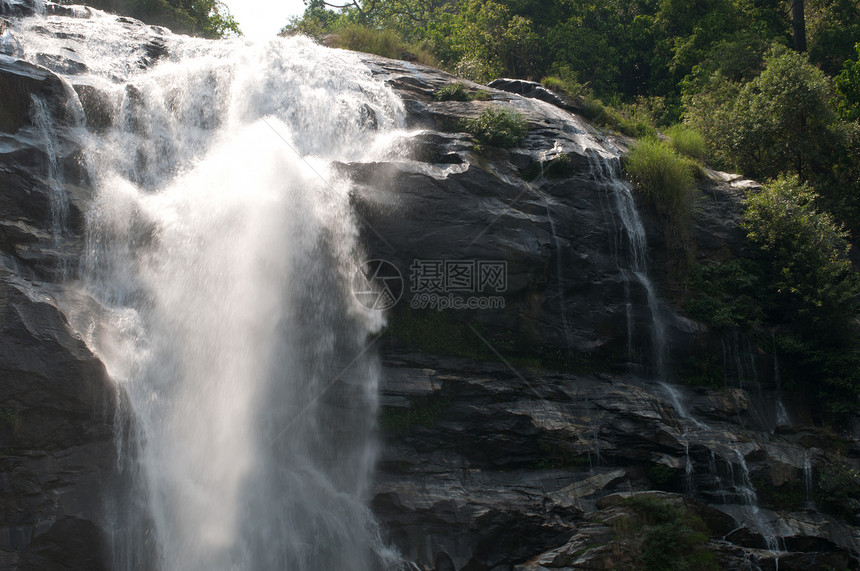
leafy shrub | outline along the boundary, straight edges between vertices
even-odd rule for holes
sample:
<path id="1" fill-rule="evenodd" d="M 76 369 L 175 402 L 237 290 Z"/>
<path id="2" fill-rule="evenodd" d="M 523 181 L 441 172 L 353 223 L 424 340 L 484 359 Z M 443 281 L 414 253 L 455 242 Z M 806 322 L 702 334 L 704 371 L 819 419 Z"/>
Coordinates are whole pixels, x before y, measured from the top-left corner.
<path id="1" fill-rule="evenodd" d="M 776 341 L 780 354 L 794 361 L 794 370 L 797 386 L 817 396 L 834 414 L 849 413 L 856 410 L 860 393 L 860 355 L 856 346 L 857 328 L 853 318 L 857 314 L 860 281 L 848 257 L 847 234 L 835 223 L 829 214 L 818 211 L 815 206 L 817 196 L 810 187 L 799 182 L 797 176 L 785 176 L 766 185 L 762 191 L 748 198 L 742 224 L 751 242 L 757 247 L 764 289 L 761 298 L 767 300 L 770 320 L 790 325 L 789 331 L 777 336 Z"/>
<path id="2" fill-rule="evenodd" d="M 583 116 L 593 122 L 632 137 L 641 137 L 652 136 L 656 134 L 649 117 L 643 117 L 637 113 L 635 106 L 626 106 L 622 110 L 606 105 L 600 100 L 592 96 L 587 96 L 584 101 Z"/>
<path id="3" fill-rule="evenodd" d="M 460 60 L 456 68 L 457 73 L 474 81 L 486 82 L 505 75 L 517 77 L 532 75 L 538 40 L 531 20 L 513 13 L 506 4 L 489 0 L 466 0 L 459 3 L 459 10 L 450 16 L 451 30 L 450 42 L 454 52 L 458 55 Z"/>
<path id="4" fill-rule="evenodd" d="M 816 467 L 817 476 L 816 480 L 815 497 L 816 502 L 823 510 L 838 516 L 850 518 L 860 511 L 860 474 L 839 457 L 825 457 Z"/>
<path id="5" fill-rule="evenodd" d="M 539 161 L 533 162 L 526 168 L 521 170 L 520 174 L 523 179 L 530 182 L 539 178 L 550 180 L 555 180 L 567 178 L 576 173 L 569 155 L 564 153 L 560 153 L 548 161 Z"/>
<path id="6" fill-rule="evenodd" d="M 462 127 L 467 131 L 474 135 L 479 142 L 503 148 L 515 147 L 522 142 L 528 129 L 525 119 L 520 113 L 515 110 L 497 107 L 491 107 L 484 110 L 477 118 L 463 120 Z"/>
<path id="7" fill-rule="evenodd" d="M 762 268 L 755 262 L 746 258 L 742 258 L 719 264 L 696 265 L 690 271 L 687 284 L 693 295 L 686 305 L 686 310 L 690 316 L 718 330 L 727 330 L 741 327 L 745 329 L 761 322 L 764 318 L 763 300 L 767 299 L 762 282 Z"/>
<path id="8" fill-rule="evenodd" d="M 707 157 L 707 148 L 705 140 L 701 134 L 689 127 L 681 124 L 677 124 L 667 129 L 666 134 L 670 137 L 673 148 L 681 154 L 697 160 L 704 161 Z"/>
<path id="9" fill-rule="evenodd" d="M 663 464 L 654 463 L 649 468 L 649 476 L 653 483 L 661 488 L 664 487 L 677 477 L 676 471 Z"/>
<path id="10" fill-rule="evenodd" d="M 857 159 L 860 155 L 860 119 L 852 122 L 844 121 L 836 124 L 832 130 L 833 137 L 832 165 L 829 171 L 823 175 L 814 179 L 814 185 L 825 201 L 828 208 L 838 219 L 846 224 L 854 238 L 860 237 L 860 163 Z"/>
<path id="11" fill-rule="evenodd" d="M 808 185 L 799 182 L 797 176 L 783 176 L 766 185 L 762 191 L 747 198 L 742 224 L 750 240 L 758 247 L 764 258 L 768 271 L 770 295 L 776 297 L 783 312 L 788 311 L 795 322 L 802 323 L 805 329 L 816 329 L 816 335 L 829 333 L 841 335 L 847 326 L 847 320 L 858 310 L 857 297 L 860 292 L 860 284 L 848 258 L 849 246 L 846 233 L 836 224 L 828 213 L 818 211 L 815 206 L 817 195 Z"/>
<path id="12" fill-rule="evenodd" d="M 233 19 L 226 4 L 218 0 L 87 0 L 86 4 L 96 8 L 137 18 L 149 24 L 164 26 L 177 33 L 188 34 L 208 38 L 221 38 L 240 34 L 238 23 Z"/>
<path id="13" fill-rule="evenodd" d="M 652 113 L 651 102 L 640 98 L 638 102 L 634 104 L 623 105 L 619 99 L 607 106 L 595 96 L 588 86 L 577 81 L 574 74 L 568 74 L 564 77 L 556 76 L 547 76 L 540 82 L 547 88 L 579 102 L 582 106 L 581 114 L 587 119 L 596 124 L 604 126 L 632 137 L 654 136 L 656 132 L 653 127 L 654 118 Z"/>
<path id="14" fill-rule="evenodd" d="M 636 511 L 646 526 L 643 546 L 639 556 L 639 563 L 642 569 L 648 570 L 671 571 L 717 570 L 713 553 L 707 549 L 708 535 L 706 526 L 701 518 L 689 510 L 682 504 L 676 505 L 669 501 L 659 498 L 647 496 L 632 496 L 625 501 L 626 505 Z"/>
<path id="15" fill-rule="evenodd" d="M 633 149 L 625 157 L 626 172 L 638 191 L 644 194 L 651 204 L 675 232 L 678 239 L 683 242 L 686 238 L 692 210 L 694 176 L 694 167 L 690 161 L 682 157 L 671 147 L 653 138 L 639 140 Z"/>

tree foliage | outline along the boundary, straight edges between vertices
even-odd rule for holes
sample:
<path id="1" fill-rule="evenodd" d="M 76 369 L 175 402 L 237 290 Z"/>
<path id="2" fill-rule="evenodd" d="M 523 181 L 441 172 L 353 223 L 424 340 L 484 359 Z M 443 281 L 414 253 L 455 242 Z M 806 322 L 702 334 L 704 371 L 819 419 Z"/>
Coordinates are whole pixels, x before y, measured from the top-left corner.
<path id="1" fill-rule="evenodd" d="M 848 235 L 820 205 L 822 201 L 810 186 L 792 174 L 772 181 L 746 199 L 742 225 L 746 232 L 751 254 L 725 263 L 698 266 L 691 274 L 689 282 L 695 293 L 686 306 L 691 315 L 717 329 L 759 331 L 765 326 L 769 327 L 768 343 L 779 353 L 782 363 L 790 363 L 782 385 L 817 397 L 834 413 L 848 413 L 856 411 L 860 394 L 860 352 L 858 348 L 858 327 L 854 317 L 860 307 L 860 280 L 850 261 Z"/>
<path id="2" fill-rule="evenodd" d="M 566 68 L 574 72 L 603 98 L 617 92 L 623 99 L 659 95 L 673 101 L 679 99 L 682 80 L 706 61 L 733 69 L 722 72 L 733 79 L 738 72 L 750 80 L 749 72 L 757 67 L 766 46 L 773 43 L 789 45 L 793 34 L 790 4 L 782 0 L 703 0 L 697 3 L 683 0 L 390 0 L 308 0 L 306 14 L 289 25 L 293 31 L 314 27 L 330 33 L 345 20 L 376 29 L 393 29 L 405 42 L 427 46 L 448 69 L 468 71 L 473 77 L 506 76 L 537 78 L 553 75 Z M 806 22 L 809 51 L 812 63 L 835 75 L 850 55 L 860 27 L 860 10 L 855 0 L 807 0 Z M 739 60 L 724 55 L 742 55 Z"/>
<path id="3" fill-rule="evenodd" d="M 194 35 L 209 38 L 220 38 L 235 34 L 241 34 L 237 23 L 230 14 L 229 10 L 225 4 L 218 0 L 87 0 L 85 3 L 99 9 L 130 16 L 150 24 L 164 26 L 177 33 Z"/>
<path id="4" fill-rule="evenodd" d="M 816 206 L 817 196 L 809 186 L 800 182 L 796 176 L 783 176 L 766 185 L 761 192 L 751 195 L 746 201 L 746 209 L 742 225 L 751 241 L 758 247 L 767 266 L 767 282 L 772 296 L 777 299 L 780 317 L 802 325 L 806 330 L 814 331 L 814 337 L 842 335 L 848 327 L 848 320 L 858 310 L 857 297 L 860 292 L 860 283 L 848 257 L 849 246 L 846 232 L 839 227 L 828 213 L 820 211 Z"/>
<path id="5" fill-rule="evenodd" d="M 836 91 L 838 96 L 837 108 L 843 119 L 847 121 L 855 121 L 860 120 L 860 42 L 855 45 L 856 53 L 856 60 L 849 59 L 845 61 L 844 67 L 839 75 L 835 80 Z"/>
<path id="6" fill-rule="evenodd" d="M 491 0 L 467 0 L 461 7 L 460 11 L 451 20 L 452 33 L 451 40 L 451 47 L 455 54 L 460 55 L 457 70 L 462 76 L 481 81 L 488 81 L 504 75 L 519 77 L 533 75 L 534 71 L 533 62 L 536 49 L 537 37 L 528 18 L 518 15 L 513 15 L 506 5 Z"/>
<path id="7" fill-rule="evenodd" d="M 809 63 L 805 55 L 783 48 L 773 48 L 764 59 L 765 68 L 757 77 L 744 84 L 733 82 L 718 72 L 710 78 L 704 89 L 687 96 L 687 121 L 706 135 L 713 145 L 716 156 L 720 157 L 727 167 L 755 177 L 774 177 L 788 170 L 808 179 L 814 168 L 826 160 L 830 126 L 834 118 L 829 102 L 831 95 L 829 84 L 823 73 Z"/>

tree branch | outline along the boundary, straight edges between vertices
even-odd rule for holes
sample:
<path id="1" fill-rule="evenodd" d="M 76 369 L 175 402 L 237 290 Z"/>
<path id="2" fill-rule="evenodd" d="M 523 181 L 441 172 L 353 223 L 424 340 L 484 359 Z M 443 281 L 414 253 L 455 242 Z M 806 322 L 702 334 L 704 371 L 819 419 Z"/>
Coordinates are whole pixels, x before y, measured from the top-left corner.
<path id="1" fill-rule="evenodd" d="M 334 4 L 327 2 L 323 0 L 322 4 L 328 7 L 339 9 L 343 9 L 353 5 L 359 12 L 359 13 L 364 14 L 364 12 L 359 4 L 357 0 L 354 0 L 353 2 L 341 5 Z"/>

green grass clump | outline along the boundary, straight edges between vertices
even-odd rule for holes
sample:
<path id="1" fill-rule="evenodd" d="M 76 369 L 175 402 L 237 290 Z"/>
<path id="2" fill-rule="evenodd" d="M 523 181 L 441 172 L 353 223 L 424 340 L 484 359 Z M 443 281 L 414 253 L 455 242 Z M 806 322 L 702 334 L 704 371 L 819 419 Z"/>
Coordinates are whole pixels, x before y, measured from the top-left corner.
<path id="1" fill-rule="evenodd" d="M 707 159 L 707 147 L 704 137 L 696 131 L 682 124 L 676 124 L 667 129 L 666 134 L 670 137 L 673 148 L 681 154 L 696 160 L 703 161 Z"/>
<path id="2" fill-rule="evenodd" d="M 421 47 L 404 42 L 392 29 L 378 29 L 354 23 L 338 26 L 334 33 L 327 41 L 334 47 L 373 54 L 394 59 L 413 59 L 426 65 L 438 66 L 438 62 L 432 54 Z"/>
<path id="3" fill-rule="evenodd" d="M 565 79 L 558 76 L 549 76 L 542 79 L 541 82 L 546 88 L 557 92 L 570 98 L 575 98 L 581 96 L 585 96 L 589 94 L 589 90 L 587 86 L 573 79 Z"/>
<path id="4" fill-rule="evenodd" d="M 435 99 L 438 101 L 463 101 L 478 100 L 485 101 L 490 99 L 489 93 L 484 90 L 477 90 L 470 93 L 466 88 L 464 84 L 460 82 L 455 82 L 444 86 L 435 92 Z"/>
<path id="5" fill-rule="evenodd" d="M 680 156 L 673 148 L 654 138 L 640 139 L 625 159 L 626 172 L 638 191 L 646 197 L 660 216 L 680 233 L 682 238 L 686 236 L 692 213 L 695 164 L 690 160 Z"/>
<path id="6" fill-rule="evenodd" d="M 581 114 L 587 119 L 597 124 L 619 132 L 631 137 L 638 137 L 653 136 L 656 132 L 652 125 L 654 119 L 644 112 L 644 105 L 623 105 L 616 96 L 614 104 L 608 105 L 604 104 L 591 90 L 587 84 L 583 84 L 570 77 L 549 76 L 542 79 L 541 83 L 547 88 L 563 95 L 573 100 L 578 100 L 582 108 Z"/>
<path id="7" fill-rule="evenodd" d="M 520 144 L 524 138 L 528 128 L 525 118 L 515 110 L 497 107 L 490 107 L 483 111 L 479 117 L 472 119 L 467 119 L 462 122 L 462 128 L 474 135 L 479 142 L 502 148 L 514 147 Z"/>
<path id="8" fill-rule="evenodd" d="M 469 95 L 463 83 L 456 82 L 445 85 L 435 92 L 435 99 L 439 101 L 469 101 Z"/>
<path id="9" fill-rule="evenodd" d="M 620 109 L 605 105 L 601 100 L 591 96 L 586 96 L 583 101 L 584 107 L 582 114 L 585 118 L 597 124 L 619 132 L 628 136 L 637 138 L 654 136 L 656 132 L 651 124 L 651 120 L 637 112 L 635 106 L 624 106 Z"/>

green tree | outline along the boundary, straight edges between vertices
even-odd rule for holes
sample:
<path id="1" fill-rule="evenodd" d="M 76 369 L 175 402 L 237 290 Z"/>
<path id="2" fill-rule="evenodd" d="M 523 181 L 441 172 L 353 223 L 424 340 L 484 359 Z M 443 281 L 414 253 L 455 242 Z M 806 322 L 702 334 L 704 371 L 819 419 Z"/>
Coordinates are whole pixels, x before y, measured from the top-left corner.
<path id="1" fill-rule="evenodd" d="M 755 177 L 774 177 L 784 172 L 792 172 L 807 180 L 817 168 L 825 168 L 831 135 L 830 127 L 834 117 L 830 104 L 831 90 L 826 76 L 808 62 L 806 55 L 776 46 L 765 56 L 765 69 L 754 79 L 741 86 L 719 75 L 709 80 L 705 91 L 686 97 L 687 120 L 708 138 L 717 157 L 722 158 L 725 166 Z"/>
<path id="2" fill-rule="evenodd" d="M 764 186 L 763 190 L 747 198 L 742 224 L 750 241 L 758 247 L 767 270 L 767 281 L 770 292 L 776 299 L 776 320 L 786 319 L 800 326 L 814 338 L 826 338 L 836 340 L 844 334 L 858 308 L 857 296 L 860 292 L 860 283 L 848 257 L 849 246 L 847 233 L 839 227 L 828 213 L 819 211 L 816 206 L 817 195 L 810 187 L 792 175 L 781 177 Z"/>
<path id="3" fill-rule="evenodd" d="M 762 268 L 765 303 L 772 323 L 788 325 L 788 329 L 776 337 L 777 350 L 793 364 L 794 386 L 816 395 L 834 413 L 856 412 L 860 390 L 860 355 L 855 318 L 860 294 L 860 280 L 848 258 L 849 248 L 846 234 L 829 215 L 816 207 L 817 194 L 795 176 L 785 176 L 766 185 L 762 191 L 748 198 L 742 224 L 750 240 L 758 249 L 758 264 Z"/>
<path id="4" fill-rule="evenodd" d="M 855 0 L 808 0 L 806 17 L 810 61 L 829 75 L 834 76 L 838 74 L 845 61 L 853 56 L 854 46 L 860 36 L 860 4 Z"/>
<path id="5" fill-rule="evenodd" d="M 836 92 L 838 97 L 837 102 L 837 109 L 844 120 L 849 121 L 855 121 L 860 119 L 860 43 L 856 43 L 855 48 L 857 55 L 856 60 L 847 59 L 841 72 L 835 80 Z"/>
<path id="6" fill-rule="evenodd" d="M 536 53 L 537 36 L 532 28 L 531 20 L 518 15 L 513 15 L 505 5 L 491 0 L 466 0 L 460 6 L 460 11 L 453 18 L 452 48 L 461 56 L 457 70 L 467 77 L 478 80 L 487 81 L 502 76 L 526 77 L 535 74 L 534 57 Z"/>
<path id="7" fill-rule="evenodd" d="M 89 0 L 84 3 L 96 8 L 137 18 L 149 24 L 164 26 L 177 33 L 193 35 L 209 38 L 220 38 L 234 34 L 240 35 L 241 31 L 224 3 L 218 0 Z"/>
<path id="8" fill-rule="evenodd" d="M 551 28 L 548 33 L 548 39 L 555 62 L 553 72 L 558 73 L 562 70 L 576 70 L 575 76 L 599 93 L 612 93 L 619 80 L 618 50 L 611 40 L 606 34 L 585 26 L 581 18 L 572 18 Z"/>

